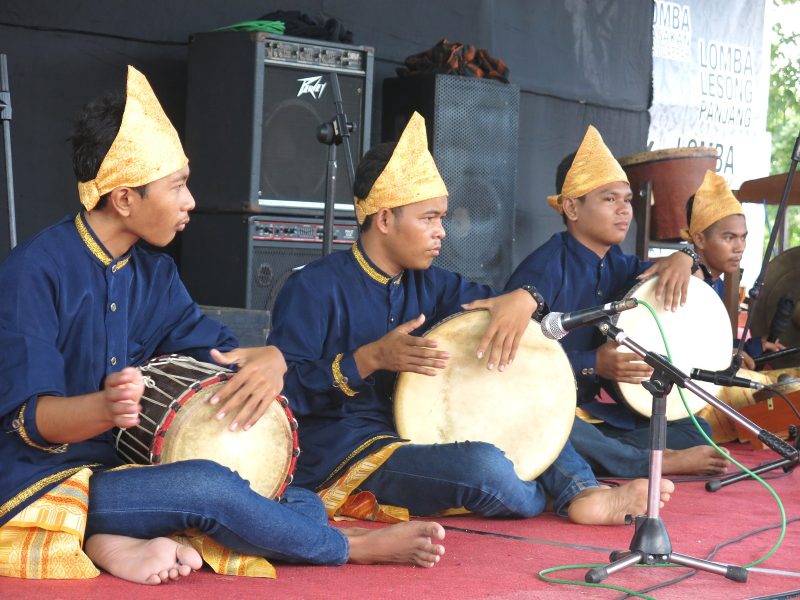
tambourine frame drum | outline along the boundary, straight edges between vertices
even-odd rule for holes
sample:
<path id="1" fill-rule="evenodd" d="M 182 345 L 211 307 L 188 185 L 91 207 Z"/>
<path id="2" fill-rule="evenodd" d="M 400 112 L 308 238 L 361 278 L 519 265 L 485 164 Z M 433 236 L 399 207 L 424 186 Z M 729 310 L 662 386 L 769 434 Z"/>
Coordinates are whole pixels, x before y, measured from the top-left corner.
<path id="1" fill-rule="evenodd" d="M 235 414 L 229 414 L 221 422 L 214 418 L 220 406 L 209 404 L 209 400 L 233 374 L 227 369 L 184 356 L 170 355 L 152 359 L 140 367 L 145 381 L 145 390 L 141 401 L 140 424 L 133 428 L 113 430 L 115 446 L 119 455 L 132 463 L 145 464 L 169 463 L 193 459 L 213 460 L 237 472 L 250 483 L 251 489 L 268 498 L 277 498 L 291 481 L 299 451 L 297 424 L 283 395 L 272 402 L 265 413 L 249 430 L 229 431 L 228 427 Z"/>
<path id="2" fill-rule="evenodd" d="M 713 288 L 697 277 L 691 276 L 686 304 L 675 311 L 665 311 L 663 298 L 655 300 L 655 289 L 659 277 L 653 277 L 638 283 L 625 295 L 625 299 L 634 298 L 647 301 L 656 311 L 668 343 L 674 365 L 689 376 L 692 367 L 714 371 L 726 369 L 731 362 L 733 338 L 729 317 L 723 303 Z M 667 352 L 656 322 L 646 307 L 641 305 L 637 308 L 620 313 L 612 320 L 628 337 L 648 350 L 666 356 Z M 631 409 L 648 418 L 652 413 L 652 396 L 641 384 L 617 383 L 618 388 L 623 400 Z M 666 416 L 669 421 L 688 417 L 677 386 L 673 386 L 667 400 Z M 683 394 L 693 415 L 706 405 L 705 401 L 689 391 Z M 718 386 L 705 382 L 696 382 L 712 395 L 716 394 Z M 628 348 L 620 345 L 619 352 L 631 352 Z"/>
<path id="3" fill-rule="evenodd" d="M 489 323 L 489 312 L 482 310 L 455 314 L 432 327 L 424 336 L 437 340 L 439 349 L 450 352 L 447 367 L 432 377 L 408 372 L 399 374 L 394 393 L 394 415 L 399 434 L 415 443 L 428 444 L 473 441 L 489 442 L 500 448 L 513 463 L 516 472 L 522 480 L 532 480 L 554 462 L 567 440 L 573 425 L 576 402 L 575 380 L 569 361 L 559 343 L 544 337 L 537 322 L 531 321 L 520 342 L 515 360 L 503 371 L 486 369 L 488 351 L 480 361 L 476 356 L 478 344 Z"/>

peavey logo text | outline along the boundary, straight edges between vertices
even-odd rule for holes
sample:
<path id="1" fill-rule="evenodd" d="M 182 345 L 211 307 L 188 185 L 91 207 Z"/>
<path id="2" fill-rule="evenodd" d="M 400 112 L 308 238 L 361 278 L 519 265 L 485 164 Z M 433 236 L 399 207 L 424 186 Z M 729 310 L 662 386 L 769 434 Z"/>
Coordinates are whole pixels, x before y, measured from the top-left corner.
<path id="1" fill-rule="evenodd" d="M 317 76 L 313 77 L 301 78 L 296 81 L 302 82 L 296 97 L 299 97 L 304 94 L 310 94 L 315 99 L 319 99 L 322 95 L 328 83 L 321 83 L 322 76 Z"/>

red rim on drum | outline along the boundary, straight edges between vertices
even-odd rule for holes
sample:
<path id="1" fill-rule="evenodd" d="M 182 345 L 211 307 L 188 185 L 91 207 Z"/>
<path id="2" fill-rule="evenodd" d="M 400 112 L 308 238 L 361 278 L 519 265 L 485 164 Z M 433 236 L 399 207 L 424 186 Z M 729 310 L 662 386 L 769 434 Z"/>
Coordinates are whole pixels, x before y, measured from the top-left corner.
<path id="1" fill-rule="evenodd" d="M 208 401 L 233 375 L 229 370 L 183 356 L 171 355 L 153 359 L 140 367 L 145 381 L 145 389 L 141 402 L 140 425 L 124 430 L 114 429 L 114 441 L 118 454 L 126 460 L 140 464 L 172 463 L 183 460 L 204 459 L 215 461 L 239 473 L 257 493 L 269 498 L 277 498 L 291 482 L 297 459 L 300 453 L 297 425 L 285 397 L 279 395 L 265 413 L 248 431 L 228 431 L 233 414 L 218 422 L 214 417 L 220 406 L 211 405 Z"/>

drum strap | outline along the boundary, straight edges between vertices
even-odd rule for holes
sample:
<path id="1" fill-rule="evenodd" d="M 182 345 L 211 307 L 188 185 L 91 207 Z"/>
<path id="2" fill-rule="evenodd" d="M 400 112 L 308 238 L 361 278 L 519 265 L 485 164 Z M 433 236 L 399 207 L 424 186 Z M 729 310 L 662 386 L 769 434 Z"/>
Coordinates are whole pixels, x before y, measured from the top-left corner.
<path id="1" fill-rule="evenodd" d="M 402 441 L 389 444 L 355 463 L 340 477 L 330 486 L 319 492 L 321 498 L 330 518 L 334 520 L 343 520 L 349 518 L 391 523 L 409 520 L 409 514 L 406 508 L 384 505 L 380 505 L 374 495 L 370 492 L 352 493 L 360 484 L 376 470 L 392 455 L 395 450 L 409 442 Z"/>

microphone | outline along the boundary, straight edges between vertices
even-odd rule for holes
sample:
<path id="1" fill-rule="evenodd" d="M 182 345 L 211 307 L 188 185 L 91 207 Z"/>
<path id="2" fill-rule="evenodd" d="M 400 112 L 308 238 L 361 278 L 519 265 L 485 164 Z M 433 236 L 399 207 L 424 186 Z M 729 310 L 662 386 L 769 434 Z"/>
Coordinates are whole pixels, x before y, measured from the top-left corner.
<path id="1" fill-rule="evenodd" d="M 599 306 L 565 313 L 551 312 L 541 320 L 541 328 L 544 335 L 549 339 L 558 340 L 567 335 L 573 329 L 586 325 L 591 325 L 624 311 L 636 307 L 639 302 L 634 298 L 609 303 Z"/>
<path id="2" fill-rule="evenodd" d="M 695 368 L 691 370 L 691 378 L 696 380 L 708 382 L 718 385 L 728 387 L 740 387 L 756 389 L 762 389 L 766 385 L 744 378 L 735 376 L 728 372 L 711 371 Z"/>

